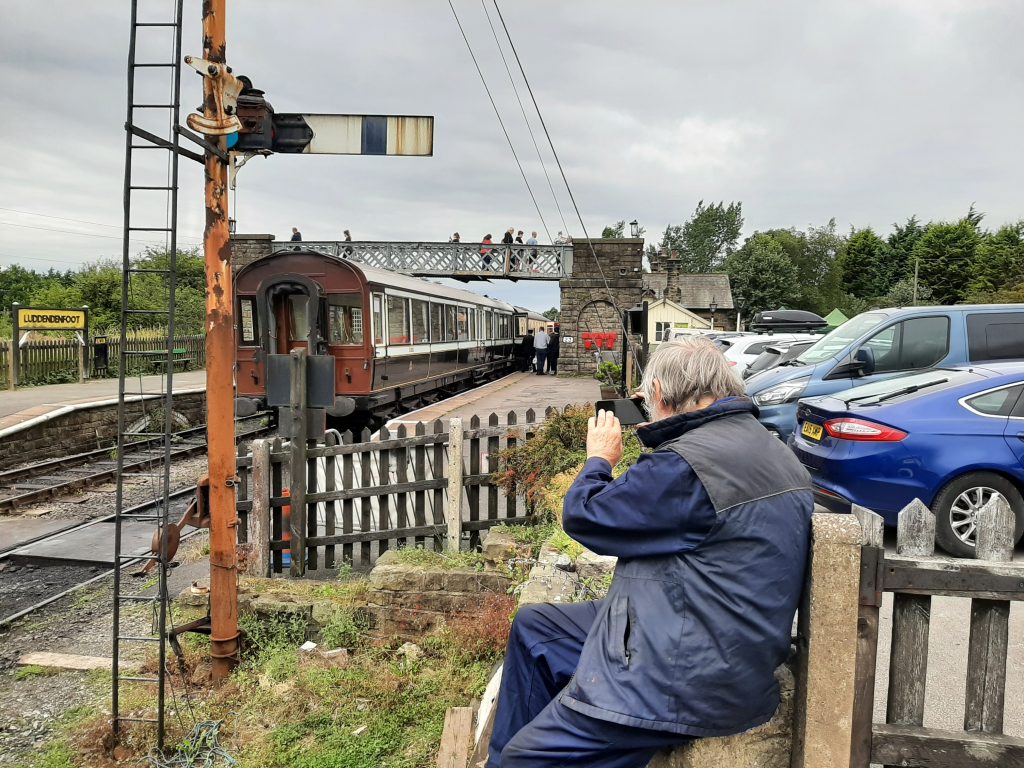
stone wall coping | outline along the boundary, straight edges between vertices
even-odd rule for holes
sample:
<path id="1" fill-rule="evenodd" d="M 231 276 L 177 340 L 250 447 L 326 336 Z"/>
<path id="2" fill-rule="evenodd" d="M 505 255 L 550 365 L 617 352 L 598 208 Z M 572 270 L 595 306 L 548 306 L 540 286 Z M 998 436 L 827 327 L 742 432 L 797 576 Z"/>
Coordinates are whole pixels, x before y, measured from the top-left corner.
<path id="1" fill-rule="evenodd" d="M 259 233 L 254 234 L 237 234 L 231 235 L 231 240 L 260 240 L 271 241 L 276 239 L 275 234 Z"/>
<path id="2" fill-rule="evenodd" d="M 61 405 L 53 410 L 0 430 L 0 439 L 45 423 L 75 412 L 118 405 L 118 398 Z M 139 395 L 125 396 L 125 402 L 136 402 L 165 397 L 159 393 L 146 393 Z M 173 391 L 174 396 L 195 394 L 206 392 L 205 388 L 186 389 Z"/>

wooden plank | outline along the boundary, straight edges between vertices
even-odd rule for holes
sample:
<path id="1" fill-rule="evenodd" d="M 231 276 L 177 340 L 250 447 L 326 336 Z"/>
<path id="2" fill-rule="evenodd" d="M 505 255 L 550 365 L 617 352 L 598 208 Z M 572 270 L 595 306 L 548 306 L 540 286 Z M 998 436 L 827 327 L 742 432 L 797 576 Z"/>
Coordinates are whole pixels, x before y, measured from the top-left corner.
<path id="1" fill-rule="evenodd" d="M 284 465 L 280 463 L 274 463 L 272 458 L 275 451 L 281 452 L 281 439 L 276 437 L 270 445 L 271 465 L 271 497 L 278 497 L 283 491 L 283 479 Z M 286 524 L 284 520 L 284 511 L 282 507 L 271 505 L 272 536 L 275 541 L 283 538 L 283 531 Z M 283 573 L 283 551 L 272 551 L 272 564 L 274 573 Z"/>
<path id="2" fill-rule="evenodd" d="M 391 486 L 390 474 L 391 470 L 391 456 L 390 449 L 381 449 L 379 453 L 379 470 L 378 487 L 386 491 L 378 496 L 378 526 L 380 530 L 385 531 L 390 530 L 393 526 L 390 516 L 390 494 L 395 491 Z M 378 431 L 382 442 L 390 443 L 390 432 L 385 425 Z M 380 539 L 378 546 L 378 556 L 388 549 L 389 544 L 387 539 Z M 369 457 L 364 457 L 365 462 Z"/>
<path id="3" fill-rule="evenodd" d="M 319 485 L 318 470 L 318 459 L 309 457 L 307 443 L 306 462 L 307 481 L 305 490 L 306 500 L 305 517 L 306 515 L 305 538 L 317 536 L 319 532 L 318 527 L 318 503 L 311 498 L 317 494 Z M 306 546 L 306 569 L 311 570 L 319 570 L 319 555 L 318 548 Z"/>
<path id="4" fill-rule="evenodd" d="M 453 707 L 446 711 L 441 743 L 436 764 L 438 768 L 466 768 L 467 766 L 472 745 L 474 711 L 472 707 Z"/>
<path id="5" fill-rule="evenodd" d="M 870 763 L 875 683 L 876 678 L 879 613 L 881 602 L 881 562 L 884 558 L 884 521 L 882 517 L 865 508 L 854 505 L 851 511 L 861 524 L 862 534 L 860 603 L 858 610 L 856 674 L 855 683 L 850 768 L 868 768 Z"/>
<path id="6" fill-rule="evenodd" d="M 373 453 L 383 449 L 390 449 L 420 445 L 432 445 L 438 443 L 447 443 L 448 437 L 446 433 L 401 438 L 374 440 L 367 439 L 352 443 L 332 446 L 321 446 L 310 449 L 309 455 L 320 458 L 331 455 L 335 456 L 366 453 Z"/>
<path id="7" fill-rule="evenodd" d="M 252 472 L 252 502 L 253 508 L 249 518 L 252 527 L 251 550 L 247 568 L 247 572 L 255 576 L 266 577 L 270 575 L 271 559 L 269 544 L 271 537 L 271 510 L 269 502 L 272 479 L 269 457 L 270 444 L 267 440 L 257 439 L 252 444 L 253 467 Z"/>
<path id="8" fill-rule="evenodd" d="M 396 481 L 398 485 L 408 482 L 408 449 L 404 447 L 395 449 Z M 396 527 L 405 528 L 409 527 L 408 512 L 409 503 L 408 494 L 403 492 L 396 495 Z M 398 426 L 397 435 L 400 441 L 406 437 L 407 428 L 404 424 Z M 408 539 L 403 537 L 397 540 L 398 547 L 405 547 L 409 544 Z"/>
<path id="9" fill-rule="evenodd" d="M 325 456 L 324 463 L 325 467 L 324 472 L 325 479 L 324 484 L 324 491 L 328 493 L 336 489 L 338 462 L 337 456 Z M 325 536 L 333 536 L 336 532 L 337 501 L 331 500 L 325 502 Z M 324 567 L 329 569 L 335 567 L 335 558 L 336 554 L 334 545 L 330 545 L 325 548 L 324 561 Z M 339 443 L 337 432 L 328 432 L 325 436 L 325 442 L 328 447 Z"/>
<path id="10" fill-rule="evenodd" d="M 500 437 L 496 434 L 488 438 L 487 460 L 488 484 L 488 497 L 487 518 L 493 520 L 497 520 L 499 516 L 499 495 L 497 486 L 490 482 L 491 475 L 498 470 L 498 454 L 500 450 Z M 499 421 L 496 413 L 491 413 L 489 417 L 489 426 L 496 428 Z"/>
<path id="11" fill-rule="evenodd" d="M 236 496 L 236 509 L 239 519 L 239 524 L 237 528 L 237 540 L 241 545 L 249 542 L 249 531 L 248 510 L 243 510 L 237 507 L 238 500 L 249 498 L 251 493 L 250 484 L 251 469 L 242 469 L 240 463 L 240 458 L 248 452 L 244 445 L 238 445 L 236 452 L 236 471 L 239 481 Z M 267 466 L 269 482 L 269 461 Z"/>
<path id="12" fill-rule="evenodd" d="M 433 523 L 437 525 L 446 525 L 444 497 L 447 480 L 445 476 L 446 470 L 445 445 L 438 443 L 433 446 L 433 459 L 431 463 L 431 479 L 440 479 L 444 480 L 445 485 L 440 485 L 434 489 L 433 494 L 431 511 Z M 434 434 L 441 434 L 445 428 L 445 424 L 438 418 L 433 425 Z M 434 540 L 433 545 L 436 552 L 444 549 L 444 542 Z M 446 443 L 448 437 L 445 433 Z"/>
<path id="13" fill-rule="evenodd" d="M 506 493 L 505 500 L 506 500 L 505 519 L 516 517 L 518 504 L 518 493 L 514 482 Z M 516 448 L 518 444 L 518 430 L 510 429 L 506 441 L 506 449 L 510 450 Z M 515 411 L 509 411 L 507 415 L 507 423 L 511 429 L 517 424 L 517 416 Z"/>
<path id="14" fill-rule="evenodd" d="M 465 473 L 457 486 L 449 480 L 448 490 L 450 494 L 457 491 L 466 495 L 468 500 L 469 522 L 476 522 L 480 520 L 481 494 L 479 483 L 475 483 L 467 486 L 465 482 Z M 470 438 L 469 443 L 469 476 L 480 477 L 480 468 L 481 438 Z M 481 421 L 478 415 L 473 415 L 470 420 L 470 431 L 475 431 L 479 429 Z M 474 543 L 471 536 L 470 543 L 470 549 L 474 548 Z"/>
<path id="15" fill-rule="evenodd" d="M 394 528 L 384 531 L 371 530 L 364 532 L 354 532 L 350 534 L 336 534 L 330 537 L 324 536 L 308 539 L 309 546 L 325 546 L 329 544 L 337 545 L 373 542 L 401 537 L 428 536 L 443 536 L 446 532 L 446 525 L 428 525 L 421 527 L 410 527 L 402 529 Z M 271 542 L 271 548 L 285 548 L 285 544 L 281 542 Z M 372 561 L 368 560 L 366 565 Z"/>
<path id="16" fill-rule="evenodd" d="M 968 652 L 964 730 L 1002 734 L 1003 725 L 1007 662 L 1010 602 L 976 599 L 971 604 L 971 626 Z M 999 496 L 988 503 L 978 512 L 976 550 L 979 559 L 1006 562 L 1013 557 L 1015 515 L 1003 497 Z"/>
<path id="17" fill-rule="evenodd" d="M 352 454 L 342 455 L 342 487 L 347 490 L 352 488 L 354 482 L 353 459 Z M 345 498 L 342 502 L 342 533 L 347 534 L 353 533 L 353 501 Z M 353 550 L 351 544 L 344 544 L 342 550 L 342 562 L 349 565 L 353 564 Z M 353 439 L 352 431 L 346 431 L 342 437 L 343 444 L 350 444 Z"/>
<path id="18" fill-rule="evenodd" d="M 426 525 L 426 495 L 424 490 L 417 490 L 414 496 L 413 518 L 415 527 L 421 527 Z M 422 445 L 413 446 L 413 473 L 416 480 L 421 481 L 425 479 L 426 467 L 426 448 Z M 425 425 L 421 422 L 417 422 L 415 429 L 415 436 L 425 436 Z M 416 547 L 425 546 L 425 539 L 417 536 L 414 540 Z"/>
<path id="19" fill-rule="evenodd" d="M 893 603 L 892 631 L 886 723 L 921 725 L 923 721 L 930 622 L 931 596 L 896 594 Z M 897 551 L 901 554 L 919 557 L 929 557 L 934 551 L 935 517 L 920 500 L 915 500 L 899 513 Z"/>
<path id="20" fill-rule="evenodd" d="M 1024 600 L 1024 562 L 996 563 L 983 561 L 936 557 L 927 559 L 897 555 L 887 555 L 885 563 L 883 591 L 987 599 Z"/>
<path id="21" fill-rule="evenodd" d="M 360 532 L 369 532 L 372 528 L 372 500 L 365 496 L 361 496 L 360 507 Z M 360 488 L 370 488 L 372 484 L 372 464 L 369 456 L 363 456 L 360 463 L 361 467 L 360 475 L 361 481 Z M 371 546 L 369 540 L 361 541 L 359 566 L 369 566 L 372 560 L 371 555 Z M 364 429 L 361 436 L 362 442 L 368 442 L 370 438 L 369 429 Z"/>
<path id="22" fill-rule="evenodd" d="M 975 734 L 912 726 L 888 725 L 875 725 L 873 739 L 872 762 L 901 766 L 917 766 L 924 768 L 1024 768 L 1024 738 L 992 734 Z"/>
<path id="23" fill-rule="evenodd" d="M 446 535 L 447 551 L 452 552 L 458 552 L 461 545 L 462 517 L 461 511 L 462 501 L 463 445 L 462 418 L 455 417 L 449 420 L 449 451 L 448 462 L 446 520 L 447 528 Z"/>

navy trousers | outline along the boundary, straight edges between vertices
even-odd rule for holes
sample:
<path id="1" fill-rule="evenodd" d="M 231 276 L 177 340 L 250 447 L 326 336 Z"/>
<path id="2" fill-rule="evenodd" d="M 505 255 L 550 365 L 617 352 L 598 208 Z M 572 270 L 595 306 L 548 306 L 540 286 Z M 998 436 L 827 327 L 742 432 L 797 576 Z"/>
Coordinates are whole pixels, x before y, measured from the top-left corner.
<path id="1" fill-rule="evenodd" d="M 535 349 L 536 361 L 536 371 L 538 375 L 543 375 L 545 370 L 545 366 L 547 358 L 547 348 L 543 349 Z"/>
<path id="2" fill-rule="evenodd" d="M 569 604 L 542 604 L 523 606 L 517 614 L 510 634 L 488 759 L 487 768 L 555 768 L 563 766 L 584 766 L 596 768 L 643 768 L 660 749 L 685 743 L 691 740 L 678 734 L 626 726 L 585 716 L 561 704 L 556 697 L 569 682 L 577 666 L 583 645 L 600 607 L 599 601 Z"/>

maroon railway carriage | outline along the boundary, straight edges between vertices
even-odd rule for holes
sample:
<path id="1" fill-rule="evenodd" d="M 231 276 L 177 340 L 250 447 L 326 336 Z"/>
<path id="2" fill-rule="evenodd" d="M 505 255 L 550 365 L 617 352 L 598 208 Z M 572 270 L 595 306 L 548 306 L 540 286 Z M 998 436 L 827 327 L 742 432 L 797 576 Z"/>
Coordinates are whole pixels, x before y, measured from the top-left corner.
<path id="1" fill-rule="evenodd" d="M 267 356 L 305 347 L 312 354 L 329 355 L 335 358 L 335 406 L 327 414 L 337 419 L 354 415 L 353 423 L 367 422 L 371 416 L 387 416 L 430 401 L 509 369 L 514 364 L 514 331 L 522 314 L 511 305 L 464 290 L 361 265 L 355 262 L 307 250 L 289 250 L 260 259 L 238 270 L 235 277 L 237 406 L 240 413 L 266 406 Z"/>

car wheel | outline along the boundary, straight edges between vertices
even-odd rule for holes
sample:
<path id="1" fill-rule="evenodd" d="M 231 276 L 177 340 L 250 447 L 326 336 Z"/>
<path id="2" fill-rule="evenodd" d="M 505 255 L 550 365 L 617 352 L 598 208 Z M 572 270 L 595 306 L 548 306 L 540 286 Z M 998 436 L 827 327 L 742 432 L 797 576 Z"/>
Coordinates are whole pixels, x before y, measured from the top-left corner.
<path id="1" fill-rule="evenodd" d="M 1014 541 L 1019 541 L 1024 531 L 1024 498 L 1016 487 L 1004 477 L 991 472 L 973 472 L 954 479 L 941 489 L 931 507 L 936 519 L 936 535 L 939 545 L 948 553 L 957 557 L 975 557 L 977 512 L 994 497 L 1001 496 L 1007 500 L 1016 517 Z"/>

